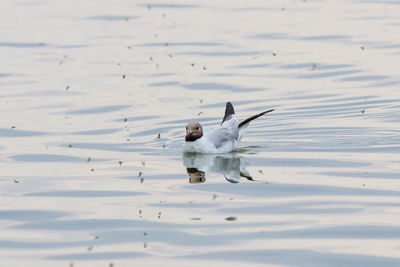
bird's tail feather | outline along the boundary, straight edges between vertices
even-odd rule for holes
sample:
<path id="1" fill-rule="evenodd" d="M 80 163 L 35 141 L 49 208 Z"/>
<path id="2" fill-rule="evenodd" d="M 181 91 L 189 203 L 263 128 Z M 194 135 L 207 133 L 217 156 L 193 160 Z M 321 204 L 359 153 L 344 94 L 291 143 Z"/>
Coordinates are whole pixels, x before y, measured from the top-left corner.
<path id="1" fill-rule="evenodd" d="M 241 122 L 240 123 L 238 127 L 239 129 L 244 126 L 246 125 L 253 120 L 267 113 L 274 111 L 274 109 L 270 109 L 272 110 L 268 110 L 255 115 L 246 119 Z"/>

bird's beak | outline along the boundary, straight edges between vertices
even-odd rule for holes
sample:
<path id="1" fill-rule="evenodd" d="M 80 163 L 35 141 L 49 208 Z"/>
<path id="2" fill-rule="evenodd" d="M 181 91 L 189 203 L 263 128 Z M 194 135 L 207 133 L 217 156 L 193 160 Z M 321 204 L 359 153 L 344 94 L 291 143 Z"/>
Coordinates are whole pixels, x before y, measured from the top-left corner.
<path id="1" fill-rule="evenodd" d="M 191 141 L 195 141 L 191 139 L 193 139 L 193 135 L 191 134 L 194 132 L 188 132 L 185 137 L 185 141 L 187 142 Z"/>

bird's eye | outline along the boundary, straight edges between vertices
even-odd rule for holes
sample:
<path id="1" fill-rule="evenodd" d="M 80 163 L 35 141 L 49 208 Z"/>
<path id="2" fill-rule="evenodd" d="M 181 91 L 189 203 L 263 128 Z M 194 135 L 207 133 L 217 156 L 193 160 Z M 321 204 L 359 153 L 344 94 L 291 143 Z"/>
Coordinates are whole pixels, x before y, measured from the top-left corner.
<path id="1" fill-rule="evenodd" d="M 199 127 L 196 127 L 196 130 L 199 130 Z"/>
<path id="2" fill-rule="evenodd" d="M 186 127 L 186 131 L 188 129 L 187 125 Z"/>

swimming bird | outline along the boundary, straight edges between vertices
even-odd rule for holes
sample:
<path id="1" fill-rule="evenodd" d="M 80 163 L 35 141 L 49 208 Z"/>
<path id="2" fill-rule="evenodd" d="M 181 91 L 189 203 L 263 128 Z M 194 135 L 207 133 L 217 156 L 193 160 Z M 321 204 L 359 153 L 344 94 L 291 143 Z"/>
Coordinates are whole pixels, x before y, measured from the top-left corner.
<path id="1" fill-rule="evenodd" d="M 198 122 L 189 122 L 186 127 L 186 131 L 185 142 L 183 146 L 183 152 L 208 153 L 212 154 L 227 153 L 234 151 L 237 147 L 250 122 L 255 119 L 267 113 L 274 111 L 274 109 L 272 109 L 259 113 L 244 120 L 240 121 L 236 118 L 234 109 L 232 103 L 227 101 L 226 105 L 224 117 L 220 126 L 204 131 L 202 125 Z"/>

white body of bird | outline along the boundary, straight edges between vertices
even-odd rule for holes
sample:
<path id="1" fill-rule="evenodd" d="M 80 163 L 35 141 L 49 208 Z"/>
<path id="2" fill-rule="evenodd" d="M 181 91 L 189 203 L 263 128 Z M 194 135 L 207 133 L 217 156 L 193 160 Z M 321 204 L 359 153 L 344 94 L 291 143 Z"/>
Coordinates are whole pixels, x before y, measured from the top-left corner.
<path id="1" fill-rule="evenodd" d="M 217 127 L 203 131 L 201 125 L 197 122 L 192 122 L 187 125 L 186 130 L 187 134 L 183 146 L 183 152 L 186 153 L 192 152 L 197 153 L 208 153 L 212 154 L 227 153 L 231 152 L 237 149 L 238 144 L 246 130 L 249 122 L 273 110 L 266 111 L 253 116 L 241 122 L 236 118 L 232 104 L 229 101 L 226 105 L 225 116 L 221 125 Z"/>
<path id="2" fill-rule="evenodd" d="M 230 119 L 226 121 L 220 126 L 213 128 L 205 130 L 202 137 L 192 142 L 185 142 L 183 148 L 183 152 L 209 153 L 215 154 L 222 153 L 228 153 L 236 149 L 240 140 L 241 136 L 239 134 L 238 126 L 240 122 L 235 118 L 235 115 L 232 115 Z M 244 134 L 240 131 L 242 135 Z"/>

